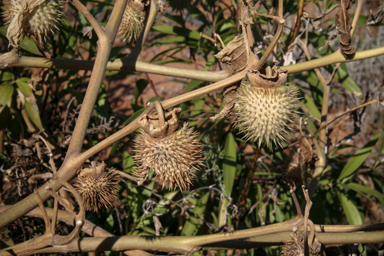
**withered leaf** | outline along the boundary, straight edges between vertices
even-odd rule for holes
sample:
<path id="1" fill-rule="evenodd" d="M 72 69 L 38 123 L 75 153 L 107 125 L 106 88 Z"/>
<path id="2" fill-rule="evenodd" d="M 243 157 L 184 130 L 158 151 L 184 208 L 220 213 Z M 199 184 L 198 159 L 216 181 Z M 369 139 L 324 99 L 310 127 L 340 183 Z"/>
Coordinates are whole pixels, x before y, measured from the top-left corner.
<path id="1" fill-rule="evenodd" d="M 384 4 L 383 0 L 380 1 L 380 6 L 376 12 L 374 13 L 373 14 L 371 9 L 371 14 L 369 20 L 366 24 L 367 26 L 379 23 L 383 20 L 384 14 L 383 16 L 384 10 Z"/>
<path id="2" fill-rule="evenodd" d="M 312 147 L 305 136 L 301 136 L 299 143 L 299 147 L 292 157 L 292 158 L 287 170 L 287 177 L 295 182 L 296 186 L 304 183 L 309 179 L 311 179 L 312 175 L 312 171 L 314 162 L 314 157 Z"/>
<path id="3" fill-rule="evenodd" d="M 242 70 L 248 65 L 249 59 L 248 54 L 249 56 L 247 40 L 247 36 L 245 31 L 245 29 L 241 35 L 235 37 L 232 41 L 228 43 L 226 47 L 214 56 L 221 62 L 227 64 L 227 70 L 230 75 L 237 73 Z"/>
<path id="4" fill-rule="evenodd" d="M 351 25 L 351 18 L 349 13 L 348 10 L 351 6 L 351 4 L 350 0 L 335 0 L 339 5 L 339 9 L 335 17 L 335 24 L 341 36 L 340 39 L 340 47 L 341 52 L 346 58 L 350 55 L 353 55 L 355 51 L 354 47 L 350 46 L 351 41 L 351 37 L 350 32 L 352 28 Z"/>

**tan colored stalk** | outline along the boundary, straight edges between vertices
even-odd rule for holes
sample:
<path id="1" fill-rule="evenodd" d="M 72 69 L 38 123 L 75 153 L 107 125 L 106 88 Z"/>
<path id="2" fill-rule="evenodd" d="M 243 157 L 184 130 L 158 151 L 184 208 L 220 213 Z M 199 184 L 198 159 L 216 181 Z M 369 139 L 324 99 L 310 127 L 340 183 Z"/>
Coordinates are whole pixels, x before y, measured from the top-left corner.
<path id="1" fill-rule="evenodd" d="M 239 238 L 238 234 L 244 230 L 235 232 L 191 237 L 192 236 L 174 237 L 157 237 L 129 236 L 102 238 L 79 238 L 64 246 L 54 246 L 35 252 L 38 253 L 68 253 L 82 251 L 82 252 L 99 251 L 120 251 L 140 248 L 146 250 L 152 250 L 179 253 L 192 253 L 202 249 L 206 250 L 211 249 L 238 249 L 255 248 L 283 244 L 293 232 L 289 231 L 254 236 L 260 232 L 265 233 L 264 229 L 268 227 L 262 227 L 253 229 L 253 235 L 245 238 Z M 383 243 L 384 231 L 373 231 L 375 232 L 353 233 L 317 233 L 316 236 L 323 245 L 333 245 L 359 243 Z M 210 237 L 215 237 L 215 239 L 210 239 Z"/>
<path id="2" fill-rule="evenodd" d="M 106 69 L 108 71 L 118 71 L 145 72 L 151 74 L 155 74 L 193 79 L 210 82 L 216 82 L 224 79 L 228 77 L 228 73 L 221 71 L 208 71 L 194 70 L 178 68 L 157 65 L 138 60 L 122 58 L 108 62 Z M 306 71 L 338 63 L 342 63 L 356 61 L 379 56 L 384 54 L 384 46 L 377 48 L 356 52 L 353 58 L 347 59 L 338 51 L 324 57 L 296 64 L 285 66 L 284 67 L 288 72 L 290 74 L 300 73 Z M 73 60 L 59 59 L 49 59 L 38 57 L 32 57 L 22 56 L 15 62 L 8 65 L 11 67 L 31 67 L 75 70 L 91 70 L 94 64 L 94 61 Z"/>

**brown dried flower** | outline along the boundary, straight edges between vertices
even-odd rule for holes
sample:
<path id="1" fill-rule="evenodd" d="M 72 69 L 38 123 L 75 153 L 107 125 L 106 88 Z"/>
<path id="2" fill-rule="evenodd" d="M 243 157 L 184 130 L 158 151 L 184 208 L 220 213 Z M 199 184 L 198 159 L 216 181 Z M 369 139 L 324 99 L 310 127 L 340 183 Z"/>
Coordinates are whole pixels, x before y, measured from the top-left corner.
<path id="1" fill-rule="evenodd" d="M 102 163 L 98 165 L 94 162 L 92 162 L 92 167 L 82 169 L 78 175 L 74 180 L 74 186 L 83 199 L 85 204 L 85 209 L 90 210 L 97 211 L 104 206 L 104 207 L 109 208 L 113 206 L 115 196 L 118 192 L 118 184 L 122 178 L 116 169 L 112 168 L 106 171 L 106 164 Z"/>
<path id="2" fill-rule="evenodd" d="M 169 183 L 169 189 L 172 190 L 179 186 L 181 190 L 188 189 L 192 183 L 193 173 L 192 168 L 203 164 L 202 152 L 203 146 L 196 138 L 199 133 L 193 132 L 193 128 L 189 128 L 186 122 L 181 129 L 178 128 L 178 119 L 181 109 L 177 108 L 165 115 L 165 125 L 157 125 L 158 117 L 150 115 L 143 115 L 139 122 L 140 125 L 143 130 L 135 139 L 135 153 L 136 151 L 135 161 L 138 166 L 136 172 L 136 174 L 139 179 L 138 184 L 141 185 L 147 178 L 151 168 L 154 172 L 157 179 L 163 187 Z"/>
<path id="3" fill-rule="evenodd" d="M 7 32 L 7 38 L 12 46 L 17 47 L 21 38 L 25 36 L 36 36 L 37 40 L 41 43 L 45 42 L 47 37 L 53 34 L 55 30 L 59 29 L 61 19 L 63 15 L 62 10 L 63 1 L 59 0 L 4 0 L 4 6 L 2 7 L 5 24 L 9 24 Z"/>

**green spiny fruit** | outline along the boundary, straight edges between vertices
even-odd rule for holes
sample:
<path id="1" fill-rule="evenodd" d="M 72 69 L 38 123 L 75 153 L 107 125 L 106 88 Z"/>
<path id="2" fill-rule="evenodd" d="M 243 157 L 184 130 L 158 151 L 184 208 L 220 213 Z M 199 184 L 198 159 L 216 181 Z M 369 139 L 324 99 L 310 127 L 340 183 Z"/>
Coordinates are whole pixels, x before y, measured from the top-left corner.
<path id="1" fill-rule="evenodd" d="M 25 36 L 35 36 L 40 43 L 46 42 L 46 38 L 54 34 L 54 31 L 59 29 L 61 19 L 63 15 L 62 11 L 63 1 L 59 0 L 4 0 L 2 10 L 2 14 L 5 24 L 9 24 L 7 34 L 10 44 L 17 47 L 21 38 Z"/>
<path id="2" fill-rule="evenodd" d="M 295 111 L 297 96 L 298 92 L 296 86 L 286 86 L 284 85 L 270 88 L 252 85 L 247 81 L 245 79 L 237 90 L 237 98 L 233 113 L 235 123 L 241 132 L 245 133 L 245 139 L 256 143 L 259 149 L 263 143 L 270 149 L 272 146 L 272 142 L 281 146 L 281 141 L 285 140 L 284 136 L 287 134 L 288 124 L 291 123 L 292 115 Z"/>

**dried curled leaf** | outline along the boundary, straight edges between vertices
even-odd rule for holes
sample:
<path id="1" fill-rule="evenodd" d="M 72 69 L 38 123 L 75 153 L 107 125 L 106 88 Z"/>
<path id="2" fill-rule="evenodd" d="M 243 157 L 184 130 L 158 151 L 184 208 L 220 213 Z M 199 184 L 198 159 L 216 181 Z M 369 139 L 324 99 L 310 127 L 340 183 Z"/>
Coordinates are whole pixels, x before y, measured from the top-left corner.
<path id="1" fill-rule="evenodd" d="M 287 172 L 287 177 L 295 182 L 296 185 L 300 185 L 312 178 L 312 171 L 314 163 L 314 156 L 311 144 L 308 142 L 307 138 L 303 136 L 300 139 L 299 143 L 299 147 L 293 156 L 291 162 L 288 167 Z"/>
<path id="2" fill-rule="evenodd" d="M 348 0 L 336 0 L 336 1 L 339 5 L 339 9 L 335 17 L 335 24 L 338 29 L 340 36 L 340 46 L 342 54 L 347 58 L 348 56 L 353 55 L 355 51 L 354 47 L 350 46 L 351 42 L 351 37 L 350 32 L 352 28 L 351 25 L 351 19 L 350 15 L 348 11 L 351 6 L 351 2 Z"/>
<path id="3" fill-rule="evenodd" d="M 253 53 L 250 48 L 251 40 L 249 33 L 251 33 L 249 28 L 251 24 L 253 24 L 252 20 L 248 17 L 244 17 L 244 22 L 242 22 L 243 31 L 241 35 L 235 36 L 233 40 L 230 42 L 217 54 L 214 56 L 221 62 L 227 64 L 227 70 L 230 76 L 231 75 L 235 74 L 243 70 L 248 66 L 256 61 L 257 61 Z"/>

